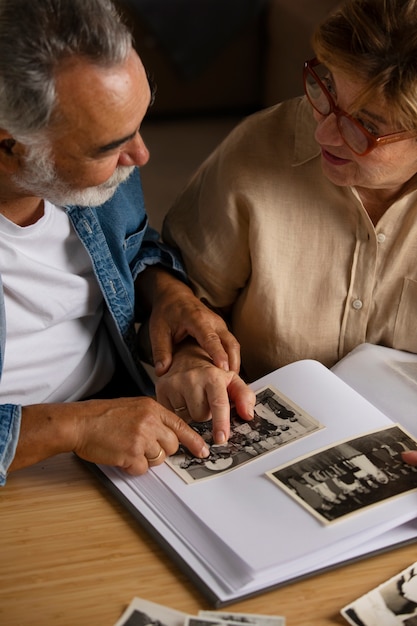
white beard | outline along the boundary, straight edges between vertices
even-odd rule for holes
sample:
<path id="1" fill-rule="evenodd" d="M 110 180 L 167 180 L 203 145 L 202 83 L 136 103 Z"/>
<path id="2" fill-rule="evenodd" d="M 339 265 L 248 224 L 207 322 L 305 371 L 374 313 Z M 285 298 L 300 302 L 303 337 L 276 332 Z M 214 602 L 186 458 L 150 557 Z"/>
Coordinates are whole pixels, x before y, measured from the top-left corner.
<path id="1" fill-rule="evenodd" d="M 12 176 L 13 182 L 25 193 L 47 200 L 57 206 L 73 205 L 88 206 L 99 206 L 111 198 L 119 185 L 129 177 L 136 167 L 118 167 L 107 181 L 97 186 L 83 189 L 78 189 L 61 180 L 57 174 L 49 147 L 45 144 L 30 146 L 25 159 L 23 171 Z"/>

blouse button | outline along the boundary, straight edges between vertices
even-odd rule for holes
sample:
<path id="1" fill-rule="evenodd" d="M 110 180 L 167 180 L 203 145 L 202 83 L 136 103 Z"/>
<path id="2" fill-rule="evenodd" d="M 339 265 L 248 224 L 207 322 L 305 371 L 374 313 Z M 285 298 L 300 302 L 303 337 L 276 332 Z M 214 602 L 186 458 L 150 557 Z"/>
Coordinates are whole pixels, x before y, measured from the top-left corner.
<path id="1" fill-rule="evenodd" d="M 352 305 L 355 310 L 360 310 L 363 306 L 363 302 L 359 299 L 357 299 L 352 302 Z"/>
<path id="2" fill-rule="evenodd" d="M 378 233 L 377 238 L 377 242 L 382 244 L 383 243 L 385 242 L 386 238 L 386 236 L 382 233 Z"/>

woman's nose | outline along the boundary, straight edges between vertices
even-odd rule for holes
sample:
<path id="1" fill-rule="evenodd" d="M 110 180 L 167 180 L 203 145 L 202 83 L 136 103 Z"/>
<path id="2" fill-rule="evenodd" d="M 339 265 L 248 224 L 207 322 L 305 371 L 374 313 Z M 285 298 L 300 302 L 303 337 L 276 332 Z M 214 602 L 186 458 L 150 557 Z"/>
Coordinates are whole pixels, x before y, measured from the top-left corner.
<path id="1" fill-rule="evenodd" d="M 314 116 L 317 122 L 315 134 L 316 141 L 321 145 L 326 145 L 339 146 L 344 144 L 344 141 L 340 133 L 337 122 L 337 118 L 335 114 L 331 113 L 325 116 L 315 111 Z"/>

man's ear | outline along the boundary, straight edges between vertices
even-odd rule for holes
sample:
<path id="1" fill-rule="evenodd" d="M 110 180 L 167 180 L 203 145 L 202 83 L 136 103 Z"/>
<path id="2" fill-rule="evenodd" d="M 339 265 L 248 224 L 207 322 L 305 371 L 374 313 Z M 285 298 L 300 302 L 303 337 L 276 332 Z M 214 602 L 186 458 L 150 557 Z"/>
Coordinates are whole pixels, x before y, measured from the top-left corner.
<path id="1" fill-rule="evenodd" d="M 15 173 L 19 166 L 22 149 L 21 151 L 22 146 L 18 144 L 14 138 L 8 133 L 2 129 L 0 129 L 0 169 L 4 172 L 12 174 Z"/>

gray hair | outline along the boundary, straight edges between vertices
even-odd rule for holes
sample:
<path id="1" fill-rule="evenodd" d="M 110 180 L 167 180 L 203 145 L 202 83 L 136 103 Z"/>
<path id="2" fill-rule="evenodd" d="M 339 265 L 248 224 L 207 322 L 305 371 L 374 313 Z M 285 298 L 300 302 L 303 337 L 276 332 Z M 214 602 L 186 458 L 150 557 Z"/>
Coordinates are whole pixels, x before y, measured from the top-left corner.
<path id="1" fill-rule="evenodd" d="M 0 0 L 0 127 L 16 137 L 40 136 L 48 127 L 56 102 L 55 77 L 60 64 L 66 59 L 73 56 L 83 57 L 100 66 L 109 67 L 121 63 L 127 58 L 132 46 L 132 37 L 128 29 L 121 21 L 111 0 Z"/>

